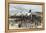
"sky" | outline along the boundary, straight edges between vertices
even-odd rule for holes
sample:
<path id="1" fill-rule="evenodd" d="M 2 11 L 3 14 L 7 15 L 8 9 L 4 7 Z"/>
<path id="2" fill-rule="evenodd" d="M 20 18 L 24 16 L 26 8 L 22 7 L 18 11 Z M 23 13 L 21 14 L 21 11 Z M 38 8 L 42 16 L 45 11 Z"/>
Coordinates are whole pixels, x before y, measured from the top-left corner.
<path id="1" fill-rule="evenodd" d="M 25 12 L 29 12 L 30 9 L 32 13 L 33 12 L 42 12 L 42 5 L 36 5 L 24 4 L 9 4 L 9 11 L 11 15 L 15 13 L 19 13 L 20 12 L 24 13 Z"/>

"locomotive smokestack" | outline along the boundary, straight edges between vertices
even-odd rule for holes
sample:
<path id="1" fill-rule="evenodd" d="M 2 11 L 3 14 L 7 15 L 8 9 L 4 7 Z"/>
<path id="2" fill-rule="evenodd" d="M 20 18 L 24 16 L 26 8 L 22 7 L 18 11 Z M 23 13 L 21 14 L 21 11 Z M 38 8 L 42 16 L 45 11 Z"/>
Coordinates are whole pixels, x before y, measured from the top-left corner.
<path id="1" fill-rule="evenodd" d="M 32 10 L 29 10 L 29 14 L 31 11 Z"/>

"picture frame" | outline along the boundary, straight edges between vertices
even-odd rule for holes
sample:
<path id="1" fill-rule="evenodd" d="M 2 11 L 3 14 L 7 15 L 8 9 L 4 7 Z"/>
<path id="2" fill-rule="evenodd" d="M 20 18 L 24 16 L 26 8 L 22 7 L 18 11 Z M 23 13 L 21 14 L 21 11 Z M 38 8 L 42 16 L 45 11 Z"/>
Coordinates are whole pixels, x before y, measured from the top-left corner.
<path id="1" fill-rule="evenodd" d="M 12 1 L 6 0 L 5 3 L 5 31 L 6 33 L 11 32 L 20 32 L 31 31 L 41 31 L 45 29 L 45 7 L 44 3 L 40 2 L 33 2 L 21 1 Z M 16 4 L 14 5 L 19 4 L 26 4 L 30 5 L 28 4 L 33 5 L 41 5 L 42 7 L 42 13 L 43 19 L 42 17 L 43 21 L 42 24 L 43 22 L 43 27 L 41 28 L 37 28 L 25 29 L 9 29 L 9 4 Z"/>

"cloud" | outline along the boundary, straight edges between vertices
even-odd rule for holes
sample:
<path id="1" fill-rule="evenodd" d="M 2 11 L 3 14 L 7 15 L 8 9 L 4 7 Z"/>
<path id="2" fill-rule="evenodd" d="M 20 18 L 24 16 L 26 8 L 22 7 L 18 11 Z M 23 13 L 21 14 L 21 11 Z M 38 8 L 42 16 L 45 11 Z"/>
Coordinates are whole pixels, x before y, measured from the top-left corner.
<path id="1" fill-rule="evenodd" d="M 16 13 L 23 12 L 21 13 L 28 12 L 29 12 L 30 9 L 32 13 L 33 12 L 42 12 L 42 5 L 35 5 L 23 4 L 9 4 L 9 11 L 12 15 L 13 14 L 16 12 Z"/>

